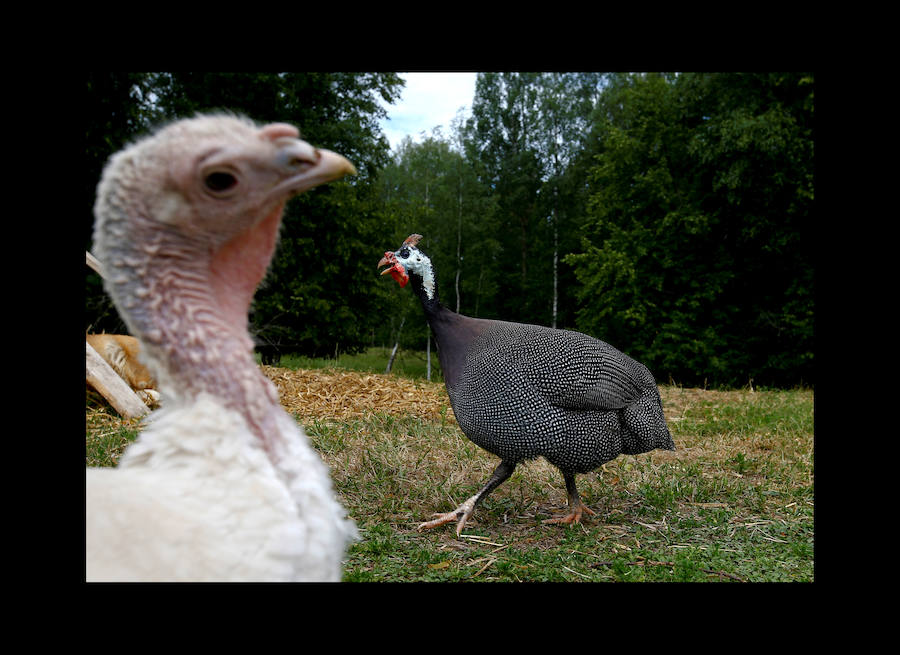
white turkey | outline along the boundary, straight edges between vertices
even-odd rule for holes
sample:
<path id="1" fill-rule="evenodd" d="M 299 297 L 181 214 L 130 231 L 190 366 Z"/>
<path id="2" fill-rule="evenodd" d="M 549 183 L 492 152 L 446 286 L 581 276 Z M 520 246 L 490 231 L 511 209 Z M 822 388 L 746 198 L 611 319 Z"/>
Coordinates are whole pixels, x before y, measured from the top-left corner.
<path id="1" fill-rule="evenodd" d="M 105 268 L 105 286 L 130 332 L 140 340 L 144 358 L 162 393 L 163 408 L 151 415 L 136 442 L 130 445 L 115 468 L 88 468 L 86 484 L 86 579 L 92 581 L 339 581 L 341 561 L 356 528 L 336 498 L 327 468 L 295 421 L 281 408 L 277 391 L 255 364 L 247 317 L 252 296 L 267 269 L 275 247 L 284 207 L 289 197 L 356 171 L 345 158 L 300 141 L 297 128 L 281 123 L 259 126 L 245 118 L 228 115 L 203 115 L 172 123 L 114 155 L 106 165 L 96 194 L 94 250 Z"/>
<path id="2" fill-rule="evenodd" d="M 660 395 L 653 376 L 645 366 L 602 341 L 580 333 L 527 324 L 472 318 L 453 312 L 440 303 L 434 267 L 426 254 L 416 246 L 422 237 L 416 233 L 406 239 L 399 250 L 385 252 L 378 266 L 388 266 L 381 274 L 390 274 L 402 287 L 409 283 L 420 301 L 435 338 L 447 392 L 460 428 L 471 441 L 502 459 L 483 488 L 453 511 L 421 524 L 420 530 L 456 521 L 457 536 L 483 499 L 512 474 L 519 462 L 543 456 L 561 471 L 566 482 L 569 514 L 549 519 L 545 523 L 579 523 L 584 513 L 595 513 L 582 503 L 576 487 L 575 474 L 589 472 L 622 453 L 637 454 L 658 448 L 675 450 L 663 413 Z"/>

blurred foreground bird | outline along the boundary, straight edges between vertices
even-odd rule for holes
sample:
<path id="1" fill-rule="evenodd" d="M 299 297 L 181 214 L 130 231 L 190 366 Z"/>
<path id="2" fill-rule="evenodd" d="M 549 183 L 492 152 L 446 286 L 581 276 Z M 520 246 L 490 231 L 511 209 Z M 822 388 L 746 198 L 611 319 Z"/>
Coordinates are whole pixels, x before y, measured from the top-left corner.
<path id="1" fill-rule="evenodd" d="M 95 206 L 94 250 L 105 268 L 105 286 L 130 332 L 140 340 L 143 356 L 163 396 L 163 408 L 151 415 L 137 441 L 128 447 L 116 468 L 88 468 L 86 490 L 86 576 L 89 581 L 339 581 L 342 558 L 356 530 L 335 497 L 327 469 L 302 430 L 280 406 L 277 391 L 256 366 L 247 325 L 248 307 L 273 255 L 285 203 L 292 196 L 356 171 L 345 158 L 300 141 L 296 127 L 279 123 L 262 126 L 231 115 L 208 115 L 175 122 L 113 156 L 102 173 Z"/>
<path id="2" fill-rule="evenodd" d="M 582 503 L 576 487 L 575 474 L 589 472 L 622 453 L 637 454 L 658 448 L 674 450 L 674 443 L 665 422 L 659 392 L 652 374 L 645 366 L 602 341 L 580 333 L 520 323 L 471 318 L 453 312 L 440 303 L 434 267 L 428 257 L 416 246 L 422 237 L 414 233 L 394 252 L 386 251 L 378 266 L 388 266 L 381 274 L 390 274 L 402 287 L 408 283 L 421 302 L 427 320 L 433 331 L 451 407 L 464 434 L 474 443 L 502 459 L 483 488 L 457 508 L 419 526 L 420 530 L 456 521 L 458 536 L 479 503 L 511 475 L 519 462 L 543 456 L 561 471 L 567 487 L 569 514 L 549 519 L 545 523 L 578 523 L 584 514 L 595 513 Z"/>

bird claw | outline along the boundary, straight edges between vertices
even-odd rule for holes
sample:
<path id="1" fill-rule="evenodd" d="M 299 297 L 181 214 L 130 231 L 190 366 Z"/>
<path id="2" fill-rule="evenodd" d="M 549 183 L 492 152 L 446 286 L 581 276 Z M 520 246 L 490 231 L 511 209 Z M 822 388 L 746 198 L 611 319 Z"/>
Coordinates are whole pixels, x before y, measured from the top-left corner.
<path id="1" fill-rule="evenodd" d="M 594 515 L 597 513 L 579 502 L 566 516 L 555 517 L 542 521 L 543 524 L 565 524 L 580 523 L 582 518 L 583 514 Z"/>
<path id="2" fill-rule="evenodd" d="M 451 512 L 445 513 L 434 513 L 435 519 L 419 524 L 416 531 L 421 531 L 442 525 L 457 520 L 456 534 L 458 538 L 474 509 L 472 498 L 470 500 Z"/>
<path id="3" fill-rule="evenodd" d="M 458 512 L 454 511 L 443 514 L 437 512 L 431 515 L 439 518 L 421 523 L 417 528 L 418 531 L 433 528 L 458 519 L 460 518 Z"/>

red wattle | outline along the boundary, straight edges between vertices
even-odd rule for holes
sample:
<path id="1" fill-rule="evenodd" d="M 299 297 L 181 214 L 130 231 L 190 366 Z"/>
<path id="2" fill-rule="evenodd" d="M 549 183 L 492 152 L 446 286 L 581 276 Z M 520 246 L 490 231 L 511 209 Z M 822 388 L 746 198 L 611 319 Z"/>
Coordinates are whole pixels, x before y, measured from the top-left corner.
<path id="1" fill-rule="evenodd" d="M 390 268 L 390 274 L 401 287 L 405 287 L 409 280 L 409 278 L 403 267 L 399 263 Z"/>

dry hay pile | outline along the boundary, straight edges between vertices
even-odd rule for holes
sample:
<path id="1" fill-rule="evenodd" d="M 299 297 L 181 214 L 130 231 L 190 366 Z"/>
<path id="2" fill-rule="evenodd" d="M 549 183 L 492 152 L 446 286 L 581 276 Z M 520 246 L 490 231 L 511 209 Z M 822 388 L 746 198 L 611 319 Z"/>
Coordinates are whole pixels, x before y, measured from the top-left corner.
<path id="1" fill-rule="evenodd" d="M 356 372 L 336 369 L 294 370 L 262 365 L 261 370 L 278 388 L 281 404 L 287 411 L 300 419 L 343 420 L 362 417 L 376 413 L 384 413 L 399 416 L 412 415 L 427 419 L 454 418 L 443 384 L 412 380 L 397 376 Z"/>

